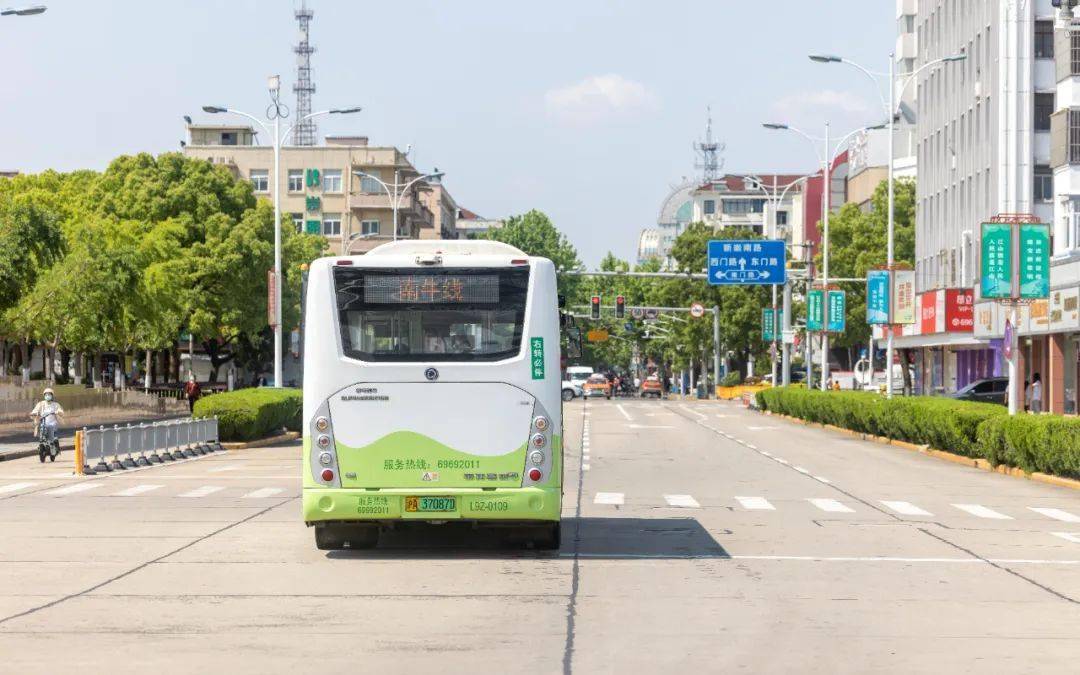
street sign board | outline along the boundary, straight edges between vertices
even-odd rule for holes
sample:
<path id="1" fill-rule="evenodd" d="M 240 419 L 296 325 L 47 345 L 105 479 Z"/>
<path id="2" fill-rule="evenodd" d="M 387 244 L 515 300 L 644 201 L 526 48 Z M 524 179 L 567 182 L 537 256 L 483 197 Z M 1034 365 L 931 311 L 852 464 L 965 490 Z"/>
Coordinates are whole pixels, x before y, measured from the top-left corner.
<path id="1" fill-rule="evenodd" d="M 646 320 L 656 320 L 659 315 L 659 311 L 654 308 L 646 308 L 644 311 L 644 316 Z"/>
<path id="2" fill-rule="evenodd" d="M 708 244 L 708 280 L 711 285 L 735 285 L 784 284 L 786 280 L 786 249 L 785 242 L 781 240 L 710 240 Z"/>
<path id="3" fill-rule="evenodd" d="M 889 303 L 890 297 L 890 275 L 888 270 L 872 270 L 867 273 L 867 323 L 871 325 L 889 324 L 890 310 Z"/>
<path id="4" fill-rule="evenodd" d="M 640 307 L 634 307 L 630 309 L 632 318 L 636 319 L 640 319 L 644 317 L 644 309 Z"/>
<path id="5" fill-rule="evenodd" d="M 827 332 L 844 332 L 846 323 L 846 292 L 842 290 L 828 290 L 828 297 Z"/>
<path id="6" fill-rule="evenodd" d="M 980 258 L 981 294 L 982 298 L 1009 298 L 1012 294 L 1013 263 L 1012 258 L 1012 226 L 1004 223 L 981 223 L 981 254 Z"/>
<path id="7" fill-rule="evenodd" d="M 892 285 L 891 302 L 892 318 L 891 323 L 895 325 L 909 325 L 915 323 L 915 272 L 911 270 L 893 270 L 892 275 Z"/>
<path id="8" fill-rule="evenodd" d="M 811 289 L 807 295 L 807 319 L 806 323 L 808 331 L 820 331 L 824 329 L 824 291 L 821 289 Z"/>
<path id="9" fill-rule="evenodd" d="M 1035 299 L 1048 298 L 1050 288 L 1050 225 L 1043 223 L 1024 223 L 1019 226 L 1019 251 L 1020 297 Z"/>
<path id="10" fill-rule="evenodd" d="M 704 316 L 705 310 L 704 306 L 700 303 L 695 302 L 691 304 L 690 309 L 690 313 L 692 317 L 696 318 L 700 318 Z"/>
<path id="11" fill-rule="evenodd" d="M 763 341 L 770 342 L 774 342 L 775 326 L 775 319 L 774 310 L 770 308 L 764 308 L 762 311 L 762 329 L 761 329 Z"/>
<path id="12" fill-rule="evenodd" d="M 633 332 L 635 327 L 635 326 L 633 322 L 627 321 L 624 325 L 624 331 L 627 332 Z"/>
<path id="13" fill-rule="evenodd" d="M 785 344 L 796 344 L 796 330 L 787 330 L 782 332 L 782 342 Z"/>
<path id="14" fill-rule="evenodd" d="M 589 342 L 606 342 L 609 338 L 609 334 L 607 330 L 599 329 L 595 329 L 587 332 L 587 338 Z"/>

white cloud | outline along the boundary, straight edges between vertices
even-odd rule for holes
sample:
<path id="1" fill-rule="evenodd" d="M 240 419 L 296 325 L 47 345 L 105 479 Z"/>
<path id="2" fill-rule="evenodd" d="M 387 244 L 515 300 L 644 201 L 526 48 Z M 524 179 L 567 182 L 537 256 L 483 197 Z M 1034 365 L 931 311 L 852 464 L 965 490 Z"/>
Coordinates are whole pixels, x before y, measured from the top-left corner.
<path id="1" fill-rule="evenodd" d="M 774 102 L 771 107 L 771 113 L 780 121 L 811 119 L 828 119 L 838 115 L 843 117 L 864 116 L 873 116 L 876 107 L 866 99 L 847 91 L 825 90 L 794 92 Z"/>
<path id="2" fill-rule="evenodd" d="M 607 74 L 587 77 L 579 82 L 568 86 L 549 90 L 545 94 L 545 102 L 548 113 L 563 122 L 572 124 L 587 125 L 615 116 L 656 108 L 658 99 L 644 84 L 625 78 L 617 74 Z"/>

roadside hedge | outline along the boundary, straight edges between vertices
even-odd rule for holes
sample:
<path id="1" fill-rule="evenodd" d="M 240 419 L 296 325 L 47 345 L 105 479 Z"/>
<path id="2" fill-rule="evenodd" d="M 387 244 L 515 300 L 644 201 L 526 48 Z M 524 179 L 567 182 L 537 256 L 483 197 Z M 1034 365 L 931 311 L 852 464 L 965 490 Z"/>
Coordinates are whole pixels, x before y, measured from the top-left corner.
<path id="1" fill-rule="evenodd" d="M 301 390 L 286 388 L 250 388 L 205 396 L 196 402 L 193 413 L 197 417 L 208 417 L 217 416 L 219 420 L 219 435 L 221 441 L 247 441 L 274 435 L 284 429 L 299 431 L 301 422 L 302 400 Z"/>
<path id="2" fill-rule="evenodd" d="M 1080 479 L 1080 420 L 1049 415 L 1020 415 L 1009 417 L 1004 406 L 932 397 L 896 397 L 889 399 L 870 393 L 854 392 L 824 392 L 792 387 L 779 387 L 757 393 L 758 408 L 818 423 L 827 424 L 855 431 L 913 443 L 988 461 L 995 466 L 1002 464 L 1018 467 L 1029 473 L 1034 471 Z"/>

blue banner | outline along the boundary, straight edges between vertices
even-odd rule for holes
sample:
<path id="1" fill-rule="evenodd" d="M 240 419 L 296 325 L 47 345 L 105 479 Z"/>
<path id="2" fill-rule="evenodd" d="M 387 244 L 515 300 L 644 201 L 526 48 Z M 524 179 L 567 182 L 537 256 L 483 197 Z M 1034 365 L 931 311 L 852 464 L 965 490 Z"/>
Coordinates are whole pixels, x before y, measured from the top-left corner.
<path id="1" fill-rule="evenodd" d="M 829 290 L 828 295 L 827 331 L 841 333 L 845 331 L 846 323 L 846 295 L 845 291 L 839 290 Z"/>
<path id="2" fill-rule="evenodd" d="M 763 285 L 784 284 L 786 280 L 786 243 L 781 240 L 710 240 L 708 244 L 708 282 L 713 285 Z"/>
<path id="3" fill-rule="evenodd" d="M 873 325 L 889 324 L 890 312 L 890 273 L 886 270 L 872 270 L 867 273 L 867 298 L 866 302 L 867 312 L 867 323 Z"/>

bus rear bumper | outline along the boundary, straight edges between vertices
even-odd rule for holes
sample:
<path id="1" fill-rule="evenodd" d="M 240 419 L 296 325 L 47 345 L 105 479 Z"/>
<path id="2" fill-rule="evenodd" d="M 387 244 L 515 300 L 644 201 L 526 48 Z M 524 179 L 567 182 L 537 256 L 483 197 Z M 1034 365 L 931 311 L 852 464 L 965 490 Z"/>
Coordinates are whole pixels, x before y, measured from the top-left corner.
<path id="1" fill-rule="evenodd" d="M 559 522 L 561 513 L 561 490 L 557 488 L 528 487 L 524 488 L 500 488 L 493 490 L 466 489 L 412 489 L 404 488 L 380 489 L 304 488 L 302 499 L 304 521 L 309 525 L 322 522 L 363 521 L 445 521 L 450 520 Z M 427 512 L 410 511 L 407 506 L 409 497 L 455 497 L 454 511 Z"/>

